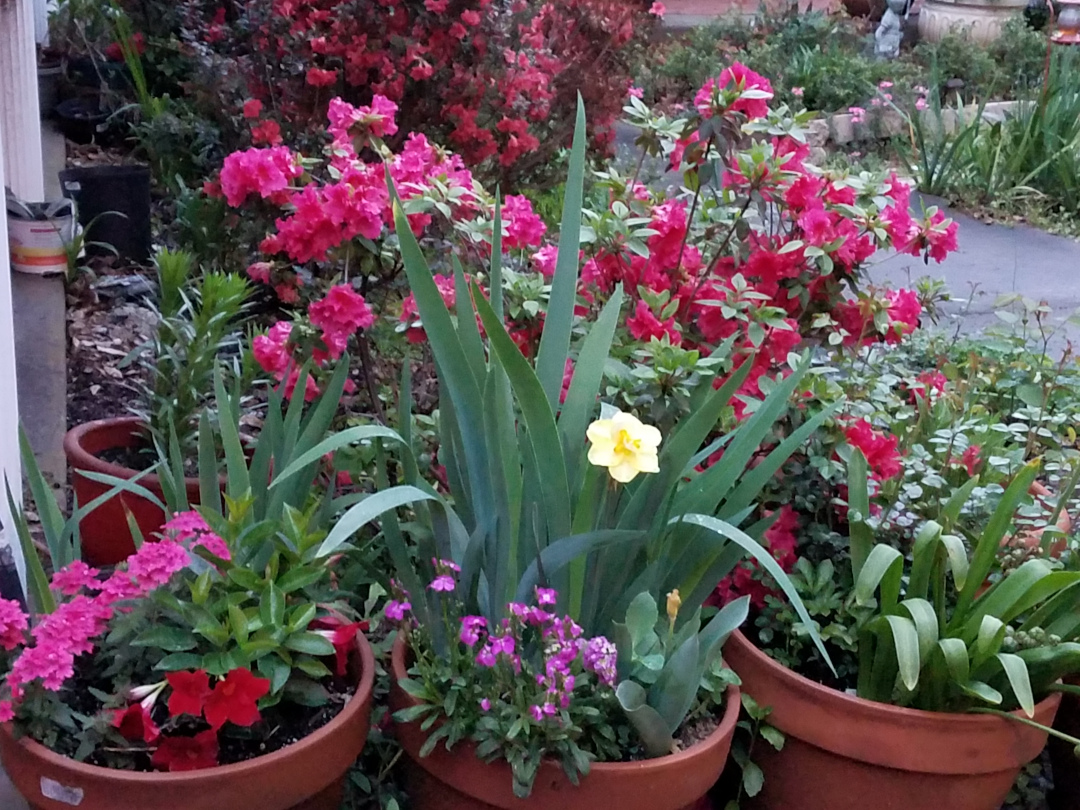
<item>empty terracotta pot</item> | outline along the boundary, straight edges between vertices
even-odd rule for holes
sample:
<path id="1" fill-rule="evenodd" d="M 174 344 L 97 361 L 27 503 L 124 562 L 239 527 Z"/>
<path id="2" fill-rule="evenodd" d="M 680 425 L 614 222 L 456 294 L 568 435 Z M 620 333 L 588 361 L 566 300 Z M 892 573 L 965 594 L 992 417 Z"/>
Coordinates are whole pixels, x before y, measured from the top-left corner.
<path id="1" fill-rule="evenodd" d="M 743 690 L 763 706 L 772 708 L 767 721 L 788 736 L 781 752 L 764 745 L 755 747 L 754 758 L 765 774 L 764 789 L 749 806 L 769 810 L 999 810 L 1022 766 L 1041 754 L 1048 735 L 1037 728 L 991 715 L 930 712 L 901 708 L 857 698 L 813 682 L 776 663 L 737 631 L 724 647 L 725 661 L 741 676 Z M 1037 704 L 1034 721 L 1051 726 L 1061 698 L 1057 693 Z"/>
<path id="2" fill-rule="evenodd" d="M 418 755 L 429 733 L 420 728 L 420 723 L 395 723 L 395 733 L 409 759 L 406 765 L 406 790 L 416 810 L 601 810 L 708 810 L 711 806 L 706 795 L 725 766 L 740 708 L 740 690 L 732 685 L 726 693 L 724 713 L 716 730 L 706 739 L 684 751 L 663 758 L 621 763 L 593 763 L 589 774 L 576 786 L 572 785 L 558 763 L 545 760 L 528 799 L 513 796 L 510 765 L 500 760 L 489 764 L 477 757 L 473 743 L 460 742 L 449 752 L 441 742 L 426 758 Z M 390 704 L 394 712 L 418 702 L 397 686 L 397 680 L 407 677 L 407 646 L 400 636 L 393 647 Z"/>
<path id="3" fill-rule="evenodd" d="M 144 441 L 143 422 L 136 417 L 121 417 L 88 422 L 72 429 L 65 435 L 63 446 L 71 474 L 72 485 L 78 504 L 85 505 L 112 489 L 110 485 L 91 480 L 80 474 L 84 470 L 129 480 L 139 475 L 139 471 L 101 460 L 98 455 L 111 449 L 137 447 Z M 130 492 L 121 492 L 86 515 L 80 523 L 83 560 L 94 566 L 117 564 L 127 558 L 135 549 L 124 507 L 130 510 L 144 538 L 150 540 L 161 529 L 165 521 L 164 511 L 147 499 Z M 152 474 L 143 476 L 136 482 L 161 499 L 163 495 L 158 477 Z M 197 478 L 185 478 L 188 501 L 194 505 L 199 503 L 199 482 Z"/>
<path id="4" fill-rule="evenodd" d="M 28 738 L 14 739 L 11 723 L 0 726 L 0 759 L 12 782 L 34 810 L 170 810 L 340 810 L 346 774 L 365 745 L 369 728 L 375 667 L 373 654 L 364 635 L 358 633 L 358 648 L 349 664 L 359 686 L 347 705 L 333 720 L 307 737 L 270 754 L 234 764 L 190 772 L 162 773 L 122 771 L 85 764 L 58 754 Z"/>

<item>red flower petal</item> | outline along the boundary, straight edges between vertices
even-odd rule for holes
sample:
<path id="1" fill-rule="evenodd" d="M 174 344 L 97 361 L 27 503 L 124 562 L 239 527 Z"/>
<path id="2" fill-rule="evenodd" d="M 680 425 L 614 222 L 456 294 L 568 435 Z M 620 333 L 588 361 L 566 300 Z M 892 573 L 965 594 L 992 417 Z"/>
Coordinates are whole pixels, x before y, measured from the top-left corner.
<path id="1" fill-rule="evenodd" d="M 270 691 L 270 680 L 254 676 L 249 669 L 239 668 L 231 671 L 224 678 L 219 680 L 205 703 L 205 718 L 215 731 L 228 721 L 240 726 L 250 726 L 261 718 L 256 702 Z"/>
<path id="2" fill-rule="evenodd" d="M 153 743 L 160 737 L 160 730 L 153 721 L 149 712 L 140 703 L 135 703 L 124 709 L 118 709 L 113 712 L 112 724 L 125 739 L 132 741 L 142 741 L 148 743 Z"/>
<path id="3" fill-rule="evenodd" d="M 170 772 L 195 770 L 216 767 L 218 763 L 218 743 L 216 731 L 208 730 L 191 737 L 173 737 L 163 738 L 151 759 L 152 764 L 156 767 Z"/>
<path id="4" fill-rule="evenodd" d="M 197 717 L 201 716 L 207 699 L 211 692 L 207 673 L 201 669 L 193 672 L 171 672 L 166 675 L 166 679 L 172 690 L 168 703 L 170 716 L 175 717 L 181 714 L 187 714 Z"/>

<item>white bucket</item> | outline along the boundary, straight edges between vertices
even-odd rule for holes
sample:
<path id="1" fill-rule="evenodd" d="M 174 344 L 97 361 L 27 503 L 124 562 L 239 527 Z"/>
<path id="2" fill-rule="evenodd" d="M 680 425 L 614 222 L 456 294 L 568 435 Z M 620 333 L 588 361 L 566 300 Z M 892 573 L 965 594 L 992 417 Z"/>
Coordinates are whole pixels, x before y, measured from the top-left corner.
<path id="1" fill-rule="evenodd" d="M 75 239 L 77 224 L 74 210 L 70 204 L 54 206 L 59 210 L 50 211 L 48 217 L 43 219 L 30 218 L 18 215 L 9 208 L 7 217 L 12 269 L 19 272 L 37 275 L 50 275 L 66 273 L 68 269 L 68 255 L 66 247 Z"/>

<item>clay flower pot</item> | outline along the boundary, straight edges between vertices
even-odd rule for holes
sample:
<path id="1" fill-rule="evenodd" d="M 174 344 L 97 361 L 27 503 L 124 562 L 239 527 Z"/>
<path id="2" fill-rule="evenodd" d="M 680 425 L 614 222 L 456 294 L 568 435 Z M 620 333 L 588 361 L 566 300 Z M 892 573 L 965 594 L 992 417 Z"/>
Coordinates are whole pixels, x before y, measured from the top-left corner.
<path id="1" fill-rule="evenodd" d="M 1043 535 L 1047 527 L 1025 529 L 1018 531 L 1015 537 L 1006 537 L 1002 545 L 1021 546 L 1034 549 L 1041 545 Z M 1049 550 L 1050 556 L 1057 557 L 1067 548 L 1067 538 L 1072 529 L 1072 520 L 1067 511 L 1063 508 L 1057 518 L 1055 526 L 1064 536 L 1051 543 Z M 1054 493 L 1044 485 L 1035 480 L 1029 488 L 1029 493 L 1046 508 L 1052 511 L 1050 503 Z"/>
<path id="2" fill-rule="evenodd" d="M 725 660 L 741 677 L 744 690 L 763 706 L 772 708 L 767 721 L 788 737 L 780 753 L 764 745 L 755 748 L 754 757 L 765 773 L 764 789 L 750 806 L 770 810 L 942 810 L 999 810 L 1022 766 L 1041 754 L 1048 735 L 1037 728 L 991 715 L 929 712 L 895 707 L 854 697 L 811 681 L 775 662 L 737 631 L 724 647 Z M 1062 697 L 1057 693 L 1037 704 L 1034 721 L 1050 726 Z"/>
<path id="3" fill-rule="evenodd" d="M 441 742 L 426 758 L 418 755 L 429 733 L 420 729 L 420 723 L 395 723 L 396 735 L 408 756 L 406 788 L 414 807 L 444 810 L 597 810 L 605 807 L 620 810 L 708 810 L 711 806 L 706 796 L 725 766 L 740 708 L 740 690 L 732 685 L 726 692 L 724 714 L 717 728 L 709 737 L 686 750 L 663 758 L 621 763 L 593 763 L 589 773 L 574 787 L 556 761 L 543 762 L 529 798 L 520 800 L 513 795 L 510 765 L 500 760 L 489 764 L 477 757 L 472 743 L 460 742 L 449 752 Z M 407 646 L 400 635 L 393 648 L 390 704 L 393 712 L 419 703 L 397 686 L 398 680 L 407 677 Z"/>
<path id="4" fill-rule="evenodd" d="M 357 672 L 358 689 L 343 710 L 324 726 L 308 736 L 273 753 L 241 762 L 198 771 L 159 773 L 123 771 L 84 764 L 58 754 L 27 738 L 15 740 L 10 722 L 0 727 L 0 760 L 18 791 L 27 799 L 32 810 L 71 810 L 188 810 L 340 810 L 346 774 L 365 745 L 369 728 L 375 667 L 373 654 L 364 635 L 357 633 L 359 649 L 353 653 L 351 668 Z"/>
<path id="5" fill-rule="evenodd" d="M 72 485 L 78 504 L 84 505 L 109 491 L 112 487 L 80 475 L 83 470 L 130 480 L 139 475 L 139 471 L 101 460 L 97 455 L 111 449 L 137 447 L 143 439 L 142 421 L 136 417 L 121 417 L 93 421 L 75 427 L 65 435 L 63 445 L 68 464 L 72 471 Z M 136 550 L 128 525 L 125 508 L 130 510 L 144 538 L 148 540 L 161 529 L 166 519 L 163 511 L 150 501 L 133 493 L 121 492 L 82 518 L 80 525 L 83 560 L 94 566 L 118 564 Z M 152 474 L 143 476 L 136 482 L 161 499 L 163 495 L 158 477 Z M 199 503 L 199 482 L 197 478 L 185 478 L 188 501 L 194 505 Z"/>

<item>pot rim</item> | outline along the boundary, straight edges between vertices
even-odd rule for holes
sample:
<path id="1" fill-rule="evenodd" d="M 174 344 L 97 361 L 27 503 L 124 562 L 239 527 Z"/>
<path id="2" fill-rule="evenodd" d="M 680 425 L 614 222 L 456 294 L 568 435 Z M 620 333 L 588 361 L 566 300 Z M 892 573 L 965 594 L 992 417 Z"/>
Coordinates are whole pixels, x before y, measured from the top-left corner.
<path id="1" fill-rule="evenodd" d="M 831 707 L 864 718 L 878 719 L 886 722 L 908 726 L 923 726 L 944 723 L 951 725 L 960 724 L 975 732 L 979 726 L 996 725 L 1005 719 L 997 715 L 962 712 L 937 712 L 896 706 L 862 698 L 816 682 L 780 664 L 754 645 L 740 630 L 736 630 L 728 641 L 735 644 L 739 651 L 752 658 L 755 664 L 769 670 L 771 675 L 786 682 L 803 699 L 809 698 L 827 708 Z M 1036 714 L 1040 708 L 1061 700 L 1061 693 L 1053 693 L 1036 703 Z M 1009 713 L 1027 719 L 1019 709 Z"/>
<path id="2" fill-rule="evenodd" d="M 133 434 L 135 429 L 145 425 L 145 421 L 136 416 L 122 416 L 105 418 L 79 424 L 66 432 L 63 441 L 63 449 L 74 471 L 83 470 L 109 475 L 117 478 L 130 479 L 138 477 L 143 472 L 101 459 L 88 451 L 83 445 L 84 438 L 88 435 L 100 431 L 131 427 Z M 159 485 L 159 478 L 155 473 L 140 476 L 138 482 L 144 486 L 148 484 Z M 198 478 L 187 478 L 184 480 L 198 482 Z M 129 446 L 117 444 L 112 447 Z"/>
<path id="3" fill-rule="evenodd" d="M 707 754 L 720 745 L 732 734 L 737 723 L 741 707 L 739 686 L 732 684 L 726 688 L 723 713 L 715 729 L 704 739 L 683 750 L 661 757 L 625 762 L 609 762 L 593 761 L 590 765 L 590 773 L 599 772 L 612 776 L 647 773 L 662 770 L 672 765 Z M 407 645 L 403 630 L 399 632 L 392 649 L 391 664 L 392 686 L 409 702 L 419 705 L 419 701 L 398 687 L 397 681 L 408 675 L 405 660 Z M 561 768 L 554 760 L 544 759 L 549 763 Z M 460 743 L 474 745 L 467 738 Z M 509 767 L 503 759 L 495 761 Z"/>
<path id="4" fill-rule="evenodd" d="M 374 689 L 375 661 L 370 644 L 362 630 L 356 635 L 361 663 L 361 675 L 356 690 L 343 709 L 329 722 L 314 732 L 274 752 L 238 762 L 206 769 L 171 773 L 165 772 L 128 771 L 86 764 L 57 753 L 27 736 L 15 740 L 34 756 L 52 766 L 64 769 L 73 774 L 98 779 L 107 778 L 122 785 L 160 785 L 164 788 L 181 788 L 186 785 L 212 779 L 226 779 L 233 776 L 245 775 L 279 765 L 292 755 L 290 749 L 315 743 L 333 735 L 362 711 L 370 700 Z M 8 722 L 0 726 L 0 733 L 14 738 L 12 723 Z"/>

